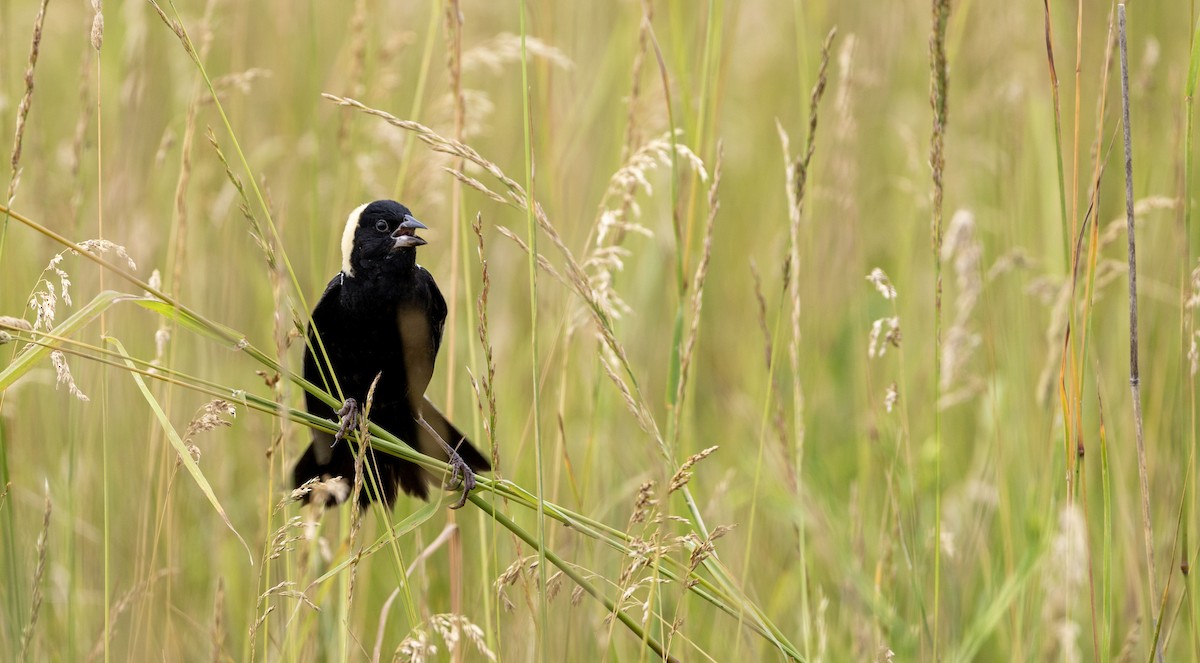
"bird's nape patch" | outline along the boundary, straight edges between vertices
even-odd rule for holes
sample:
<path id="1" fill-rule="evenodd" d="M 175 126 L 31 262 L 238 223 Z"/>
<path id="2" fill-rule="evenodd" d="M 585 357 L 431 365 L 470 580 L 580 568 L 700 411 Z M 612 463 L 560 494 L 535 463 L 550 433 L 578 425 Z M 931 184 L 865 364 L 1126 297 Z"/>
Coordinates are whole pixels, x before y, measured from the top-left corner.
<path id="1" fill-rule="evenodd" d="M 342 264 L 342 271 L 349 276 L 353 276 L 353 268 L 351 262 L 351 256 L 354 244 L 354 239 L 360 216 L 369 203 L 364 203 L 351 211 L 347 219 L 343 232 L 341 240 Z"/>

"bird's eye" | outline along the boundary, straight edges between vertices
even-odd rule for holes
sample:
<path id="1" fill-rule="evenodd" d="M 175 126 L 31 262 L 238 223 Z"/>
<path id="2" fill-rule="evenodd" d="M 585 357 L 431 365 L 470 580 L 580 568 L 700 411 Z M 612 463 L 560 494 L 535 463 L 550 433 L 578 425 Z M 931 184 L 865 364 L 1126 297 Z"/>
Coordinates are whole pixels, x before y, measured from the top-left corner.
<path id="1" fill-rule="evenodd" d="M 388 223 L 384 220 L 378 220 L 375 225 L 375 229 L 380 232 L 388 232 L 389 228 Z"/>

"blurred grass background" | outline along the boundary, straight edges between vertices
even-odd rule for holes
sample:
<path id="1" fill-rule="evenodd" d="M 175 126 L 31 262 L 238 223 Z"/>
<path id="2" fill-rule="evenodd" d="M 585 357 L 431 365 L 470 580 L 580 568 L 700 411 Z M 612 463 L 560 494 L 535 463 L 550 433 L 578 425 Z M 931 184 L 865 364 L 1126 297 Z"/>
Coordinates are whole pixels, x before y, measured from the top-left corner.
<path id="1" fill-rule="evenodd" d="M 157 269 L 164 291 L 271 355 L 278 340 L 339 268 L 338 242 L 347 211 L 369 199 L 396 197 L 432 228 L 421 256 L 454 308 L 430 397 L 486 441 L 469 375 L 486 374 L 476 330 L 481 269 L 468 223 L 480 214 L 488 264 L 500 475 L 534 492 L 539 436 L 547 499 L 633 535 L 649 553 L 689 562 L 687 506 L 669 484 L 686 457 L 716 445 L 688 485 L 708 528 L 734 526 L 713 545 L 742 595 L 731 616 L 632 557 L 549 520 L 545 542 L 682 660 L 783 660 L 783 650 L 748 627 L 756 605 L 807 660 L 1140 660 L 1149 658 L 1157 627 L 1167 660 L 1200 660 L 1200 604 L 1182 567 L 1196 556 L 1192 278 L 1197 237 L 1186 222 L 1187 82 L 1196 2 L 1133 3 L 1129 12 L 1130 84 L 1138 224 L 1142 383 L 1155 587 L 1149 585 L 1130 398 L 1118 63 L 1103 83 L 1112 19 L 1108 4 L 1048 2 L 1063 128 L 1057 141 L 1043 3 L 955 2 L 949 19 L 942 376 L 936 371 L 930 165 L 930 8 L 923 3 L 822 1 L 531 3 L 526 14 L 529 122 L 523 122 L 520 4 L 462 1 L 461 59 L 457 59 L 447 3 L 181 2 L 177 6 L 253 172 L 246 172 L 197 68 L 149 3 L 106 3 L 100 51 L 89 42 L 95 12 L 83 3 L 48 2 L 12 209 L 77 242 L 102 236 L 126 248 L 144 281 Z M 0 477 L 0 647 L 33 660 L 323 660 L 420 659 L 433 644 L 440 659 L 642 660 L 655 654 L 561 575 L 539 590 L 536 554 L 477 508 L 432 511 L 392 546 L 317 584 L 320 575 L 386 530 L 383 514 L 369 513 L 353 546 L 349 511 L 328 512 L 311 540 L 289 524 L 299 506 L 277 510 L 308 431 L 240 405 L 238 390 L 299 404 L 298 388 L 267 384 L 247 355 L 124 303 L 73 337 L 99 347 L 102 326 L 135 355 L 224 386 L 238 413 L 232 425 L 194 435 L 201 471 L 255 558 L 254 564 L 188 474 L 128 372 L 77 356 L 66 360 L 86 403 L 72 395 L 45 361 L 0 395 L 4 477 Z M 526 125 L 532 146 L 534 193 L 564 241 L 629 307 L 612 325 L 656 423 L 672 442 L 670 463 L 631 413 L 597 357 L 607 356 L 579 297 L 544 271 L 538 281 L 539 408 L 534 410 L 527 256 L 499 227 L 527 238 L 525 213 L 462 187 L 442 169 L 459 165 L 401 130 L 320 98 L 323 92 L 347 97 L 462 139 L 524 186 Z M 643 164 L 629 219 L 648 229 L 625 237 L 618 270 L 594 250 L 611 177 L 635 151 L 674 129 L 710 176 L 702 181 L 683 155 Z M 43 268 L 63 248 L 10 219 L 0 254 L 0 314 L 34 320 L 30 294 L 60 279 Z M 11 154 L 38 2 L 0 0 L 0 147 Z M 794 264 L 789 265 L 789 188 L 777 124 L 803 152 L 824 37 L 835 26 Z M 676 281 L 700 266 L 719 142 L 724 154 L 699 333 L 677 431 L 670 429 L 678 348 L 696 309 Z M 239 208 L 240 197 L 206 135 L 209 128 L 243 184 L 259 182 L 300 287 L 269 270 Z M 64 257 L 75 308 L 58 299 L 60 323 L 104 287 L 141 292 L 81 257 Z M 179 432 L 211 396 L 151 380 L 150 390 Z M 902 335 L 884 352 L 869 353 L 873 322 L 895 316 Z M 797 372 L 788 362 L 792 310 L 785 277 L 795 279 L 800 303 Z M 1070 288 L 1072 229 L 1083 232 L 1078 288 Z M 889 302 L 864 277 L 878 266 L 899 292 Z M 461 75 L 465 115 L 455 126 L 454 76 Z M 1096 153 L 1104 167 L 1094 211 L 1089 211 Z M 525 531 L 537 531 L 532 511 L 506 509 Z M 399 522 L 424 505 L 402 499 L 390 519 Z M 561 272 L 564 261 L 543 234 L 539 248 Z M 296 368 L 302 345 L 294 341 L 279 361 Z M 24 344 L 0 346 L 7 363 Z M 465 172 L 503 193 L 484 172 Z"/>

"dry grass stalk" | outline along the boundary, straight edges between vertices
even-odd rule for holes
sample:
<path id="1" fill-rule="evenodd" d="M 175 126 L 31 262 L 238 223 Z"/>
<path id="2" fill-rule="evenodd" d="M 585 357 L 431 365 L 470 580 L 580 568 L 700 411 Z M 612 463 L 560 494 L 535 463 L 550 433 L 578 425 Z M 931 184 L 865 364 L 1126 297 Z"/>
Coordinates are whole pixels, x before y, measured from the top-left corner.
<path id="1" fill-rule="evenodd" d="M 93 48 L 98 52 L 101 50 L 103 39 L 104 26 L 103 5 L 102 0 L 92 0 L 91 5 L 94 12 L 93 20 L 90 32 L 90 42 Z"/>
<path id="2" fill-rule="evenodd" d="M 29 622 L 25 627 L 22 633 L 21 644 L 21 660 L 29 660 L 29 653 L 33 635 L 37 624 L 43 597 L 43 584 L 48 556 L 48 546 L 52 508 L 48 483 L 44 484 L 45 502 L 42 529 L 36 541 L 37 560 L 33 581 Z"/>
<path id="3" fill-rule="evenodd" d="M 191 180 L 192 164 L 191 154 L 194 141 L 198 107 L 199 90 L 198 85 L 187 111 L 180 157 L 180 170 L 177 178 L 174 201 L 174 209 L 175 215 L 173 231 L 175 242 L 173 260 L 173 270 L 171 274 L 171 288 L 174 294 L 178 294 L 181 288 L 186 254 L 188 223 L 187 191 Z M 166 320 L 161 320 L 160 324 L 162 328 L 167 328 Z"/>
<path id="4" fill-rule="evenodd" d="M 42 0 L 35 18 L 31 46 L 24 77 L 25 88 L 24 93 L 18 107 L 13 146 L 10 159 L 11 171 L 10 181 L 6 198 L 7 202 L 7 207 L 11 208 L 20 179 L 20 164 L 25 128 L 32 101 L 34 89 L 34 73 L 39 55 L 45 17 L 48 0 Z M 7 214 L 4 225 L 7 226 Z M 4 243 L 0 241 L 0 248 Z"/>
<path id="5" fill-rule="evenodd" d="M 889 346 L 899 348 L 902 340 L 902 334 L 898 315 L 874 320 L 868 339 L 868 358 L 880 358 L 884 356 Z"/>
<path id="6" fill-rule="evenodd" d="M 392 660 L 396 663 L 423 663 L 437 655 L 437 646 L 429 641 L 429 636 L 423 628 L 417 627 L 399 644 L 393 655 Z"/>
<path id="7" fill-rule="evenodd" d="M 600 354 L 600 363 L 606 374 L 621 393 L 623 401 L 643 431 L 658 438 L 657 428 L 650 413 L 640 399 L 636 397 L 627 383 L 618 373 L 617 366 L 621 361 L 606 347 L 602 347 Z"/>
<path id="8" fill-rule="evenodd" d="M 1132 622 L 1120 649 L 1117 654 L 1113 659 L 1117 663 L 1132 663 L 1140 659 L 1138 650 L 1138 646 L 1141 636 L 1141 618 L 1137 617 Z"/>
<path id="9" fill-rule="evenodd" d="M 126 248 L 109 240 L 101 239 L 89 239 L 79 243 L 77 246 L 81 250 L 96 256 L 101 256 L 110 252 L 114 253 L 123 260 L 130 270 L 137 270 L 136 264 L 128 254 Z"/>
<path id="10" fill-rule="evenodd" d="M 642 483 L 639 489 L 637 497 L 635 501 L 634 508 L 629 521 L 630 527 L 634 524 L 647 522 L 649 516 L 657 507 L 658 501 L 654 496 L 656 486 L 655 482 L 651 480 Z"/>
<path id="11" fill-rule="evenodd" d="M 483 630 L 463 615 L 447 614 L 435 614 L 430 619 L 430 623 L 434 631 L 441 637 L 450 653 L 454 653 L 464 641 L 474 647 L 476 651 L 489 661 L 497 661 L 497 656 L 486 646 Z"/>
<path id="12" fill-rule="evenodd" d="M 522 36 L 504 32 L 462 54 L 461 68 L 466 71 L 485 69 L 494 74 L 499 74 L 505 65 L 520 62 L 522 57 Z M 524 38 L 524 52 L 529 59 L 541 59 L 563 70 L 571 70 L 575 65 L 564 52 L 535 37 L 527 35 Z"/>
<path id="13" fill-rule="evenodd" d="M 67 385 L 70 394 L 83 402 L 87 402 L 91 399 L 78 387 L 66 362 L 65 356 L 61 351 L 55 350 L 50 353 L 50 359 L 56 371 L 56 385 L 61 384 Z"/>
<path id="14" fill-rule="evenodd" d="M 486 257 L 481 214 L 477 214 L 472 226 L 477 239 L 477 251 L 481 269 L 481 291 L 477 301 L 478 335 L 485 362 L 485 371 L 481 380 L 483 397 L 479 402 L 482 411 L 482 400 L 486 400 L 487 408 L 482 419 L 488 439 L 488 445 L 491 450 L 491 462 L 493 470 L 499 477 L 500 458 L 495 435 L 497 416 L 495 390 L 495 364 L 492 345 L 489 332 L 487 308 L 491 287 L 490 274 Z"/>
<path id="15" fill-rule="evenodd" d="M 876 267 L 870 272 L 866 278 L 872 284 L 883 298 L 890 301 L 896 299 L 897 295 L 897 291 L 887 275 L 881 268 Z"/>
<path id="16" fill-rule="evenodd" d="M 508 204 L 509 202 L 506 198 L 492 191 L 476 179 L 454 168 L 444 167 L 443 170 L 451 175 L 467 186 L 481 193 L 495 202 L 502 204 Z"/>
<path id="17" fill-rule="evenodd" d="M 33 331 L 34 328 L 32 324 L 21 318 L 10 316 L 0 316 L 0 328 L 5 328 L 13 330 L 28 331 Z"/>
<path id="18" fill-rule="evenodd" d="M 943 393 L 941 407 L 945 407 L 947 401 L 962 402 L 963 396 L 956 397 L 951 391 L 956 388 L 965 391 L 967 398 L 974 393 L 975 385 L 971 384 L 963 385 L 959 384 L 971 354 L 981 343 L 981 337 L 970 330 L 969 324 L 982 292 L 982 248 L 975 234 L 975 215 L 967 210 L 958 210 L 952 218 L 942 248 L 941 258 L 942 262 L 953 261 L 956 280 L 955 316 L 942 349 L 941 372 L 939 378 Z"/>
<path id="19" fill-rule="evenodd" d="M 719 447 L 714 445 L 703 450 L 689 457 L 680 467 L 672 477 L 668 490 L 668 494 L 672 493 L 684 487 L 689 482 L 692 475 L 692 469 L 696 464 L 716 451 Z"/>
<path id="20" fill-rule="evenodd" d="M 161 569 L 141 582 L 137 584 L 120 597 L 108 610 L 108 628 L 101 627 L 100 634 L 85 660 L 85 663 L 90 663 L 102 658 L 111 644 L 111 638 L 115 635 L 120 616 L 126 612 L 136 597 L 149 591 L 158 580 L 173 574 L 170 569 Z"/>
<path id="21" fill-rule="evenodd" d="M 227 178 L 236 190 L 239 198 L 239 209 L 249 225 L 249 231 L 256 244 L 263 253 L 268 267 L 273 271 L 278 271 L 280 264 L 273 243 L 267 238 L 257 218 L 253 213 L 244 185 L 240 178 L 233 172 L 212 128 L 208 126 L 206 135 L 224 169 Z"/>
<path id="22" fill-rule="evenodd" d="M 9 316 L 0 316 L 0 345 L 4 345 L 13 341 L 15 337 L 6 330 L 19 331 L 32 331 L 32 325 L 26 321 L 22 319 Z"/>
<path id="23" fill-rule="evenodd" d="M 812 157 L 815 151 L 816 130 L 818 126 L 820 102 L 825 92 L 831 49 L 837 30 L 832 28 L 823 43 L 816 82 L 810 94 L 808 131 L 804 153 L 792 156 L 789 137 L 782 124 L 776 121 L 785 163 L 785 191 L 787 200 L 789 241 L 784 267 L 784 289 L 790 303 L 789 374 L 792 398 L 792 427 L 791 454 L 783 461 L 798 488 L 802 483 L 805 442 L 805 396 L 800 378 L 801 306 L 801 285 L 798 276 L 801 259 L 800 230 Z M 802 580 L 803 589 L 800 608 L 803 637 L 807 647 L 811 627 L 807 585 L 807 580 Z M 802 522 L 796 529 L 802 576 L 807 577 L 806 536 Z"/>
<path id="24" fill-rule="evenodd" d="M 752 275 L 757 308 L 759 327 L 764 339 L 764 365 L 769 371 L 772 367 L 774 351 L 771 332 L 768 321 L 768 306 L 763 290 L 761 275 L 753 258 L 750 259 L 750 270 Z"/>
<path id="25" fill-rule="evenodd" d="M 650 31 L 653 21 L 653 3 L 643 3 L 644 20 L 639 23 L 638 38 L 638 44 L 631 67 L 630 78 L 631 83 L 627 106 L 626 131 L 622 151 L 622 162 L 627 160 L 641 139 L 638 123 L 637 105 L 641 95 L 641 74 L 649 44 Z"/>
<path id="26" fill-rule="evenodd" d="M 222 399 L 215 399 L 201 407 L 189 424 L 183 437 L 185 441 L 190 440 L 197 434 L 210 431 L 219 428 L 232 426 L 232 422 L 221 417 L 226 416 L 232 418 L 236 417 L 236 408 L 230 403 Z"/>
<path id="27" fill-rule="evenodd" d="M 81 110 L 77 119 L 73 135 L 69 165 L 69 170 L 72 181 L 78 177 L 82 163 L 82 155 L 88 130 L 90 126 L 93 108 L 89 100 L 91 95 L 90 88 L 93 52 L 86 50 L 81 62 L 78 97 Z M 82 201 L 82 194 L 79 190 L 72 193 L 71 205 L 72 215 L 77 212 Z M 156 153 L 156 164 L 161 162 L 159 155 L 165 151 L 161 145 L 158 153 Z M 164 147 L 169 142 L 165 139 L 172 134 L 164 133 Z"/>
<path id="28" fill-rule="evenodd" d="M 223 615 L 224 617 L 224 581 L 223 577 L 218 577 L 218 581 L 214 603 L 214 621 L 211 635 L 213 651 L 213 663 L 220 663 L 226 658 L 223 653 L 223 648 L 225 637 Z"/>
<path id="29" fill-rule="evenodd" d="M 350 52 L 349 61 L 345 74 L 346 85 L 351 94 L 357 97 L 364 95 L 366 91 L 363 80 L 366 66 L 368 8 L 366 0 L 355 0 L 349 24 L 350 44 L 349 48 Z M 338 127 L 337 139 L 338 145 L 344 145 L 349 135 L 349 118 L 343 118 Z"/>
<path id="30" fill-rule="evenodd" d="M 197 56 L 193 49 L 191 41 L 188 37 L 186 32 L 181 24 L 177 21 L 168 17 L 165 12 L 156 0 L 148 0 L 158 16 L 163 22 L 176 36 L 179 40 L 188 56 L 195 60 Z"/>
<path id="31" fill-rule="evenodd" d="M 856 194 L 858 175 L 858 160 L 854 157 L 859 127 L 855 121 L 854 74 L 854 61 L 857 48 L 857 37 L 850 33 L 843 40 L 837 56 L 837 78 L 836 93 L 833 101 L 835 116 L 834 140 L 838 148 L 832 155 L 831 164 L 834 179 L 838 184 L 836 199 L 840 209 L 841 223 L 847 228 L 854 228 L 859 219 Z"/>
<path id="32" fill-rule="evenodd" d="M 773 370 L 774 350 L 772 335 L 768 322 L 767 303 L 763 290 L 762 280 L 755 261 L 751 258 L 750 269 L 753 277 L 759 325 L 764 341 L 764 356 L 765 366 L 771 376 L 772 421 L 782 458 L 787 459 L 789 442 L 787 427 L 779 380 L 778 372 Z M 795 495 L 798 489 L 798 483 L 792 463 L 784 462 L 785 476 L 790 494 Z"/>
<path id="33" fill-rule="evenodd" d="M 568 281 L 553 265 L 545 255 L 539 253 L 537 258 L 539 268 L 563 285 L 569 288 L 571 285 Z M 504 226 L 496 226 L 497 231 L 517 244 L 518 247 L 527 254 L 529 253 L 529 247 L 525 241 L 518 235 L 510 229 Z"/>
<path id="34" fill-rule="evenodd" d="M 685 537 L 691 545 L 691 551 L 689 555 L 688 576 L 693 576 L 705 559 L 715 555 L 715 541 L 732 531 L 736 525 L 731 526 L 721 525 L 714 528 L 708 537 L 701 541 L 694 534 L 690 534 Z M 694 586 L 700 582 L 695 577 L 689 577 L 684 583 L 689 587 Z"/>
<path id="35" fill-rule="evenodd" d="M 597 301 L 609 317 L 618 318 L 632 311 L 613 288 L 615 273 L 624 269 L 623 259 L 632 254 L 621 245 L 629 233 L 652 237 L 652 231 L 634 220 L 641 216 L 641 209 L 636 200 L 637 192 L 642 191 L 648 196 L 654 193 L 647 174 L 659 168 L 670 167 L 675 157 L 690 166 L 702 181 L 707 181 L 708 175 L 702 160 L 689 148 L 679 141 L 680 131 L 673 134 L 667 133 L 642 146 L 632 153 L 611 177 L 600 203 L 597 219 L 593 229 L 595 246 L 583 261 L 583 266 L 588 272 L 588 281 Z"/>
<path id="36" fill-rule="evenodd" d="M 251 68 L 246 70 L 222 75 L 212 79 L 213 91 L 215 95 L 204 95 L 197 100 L 203 106 L 214 104 L 216 100 L 224 98 L 231 92 L 236 92 L 249 95 L 252 87 L 255 82 L 272 76 L 272 71 L 262 68 Z M 201 50 L 202 58 L 206 53 L 211 41 L 212 33 L 205 24 L 205 30 Z"/>
<path id="37" fill-rule="evenodd" d="M 293 599 L 314 610 L 319 612 L 320 608 L 303 592 L 293 589 L 297 584 L 293 581 L 289 581 L 285 580 L 278 583 L 261 594 L 257 599 L 260 604 L 264 602 L 269 598 L 273 596 L 278 596 Z"/>
<path id="38" fill-rule="evenodd" d="M 379 663 L 381 656 L 383 639 L 388 618 L 391 608 L 399 594 L 401 588 L 397 586 L 389 595 L 380 609 L 377 631 L 375 642 L 372 652 L 371 663 Z"/>
<path id="39" fill-rule="evenodd" d="M 256 637 L 259 630 L 269 617 L 271 613 L 276 609 L 274 605 L 267 607 L 256 619 L 250 626 L 248 634 L 251 644 L 251 652 L 252 658 L 256 651 Z"/>
<path id="40" fill-rule="evenodd" d="M 942 262 L 944 173 L 945 163 L 944 147 L 946 126 L 948 119 L 948 69 L 945 40 L 950 8 L 950 0 L 932 0 L 930 51 L 930 102 L 933 113 L 933 123 L 930 141 L 930 159 L 932 182 L 931 234 L 935 270 L 934 287 L 934 353 L 935 371 L 940 377 L 942 356 Z M 938 383 L 934 412 L 935 424 L 934 442 L 935 450 L 935 542 L 942 541 L 941 486 L 941 450 L 940 383 Z M 934 544 L 933 657 L 936 661 L 940 656 L 940 595 L 942 546 Z M 1057 83 L 1055 88 L 1056 110 L 1057 114 Z"/>
<path id="41" fill-rule="evenodd" d="M 1067 504 L 1059 513 L 1057 532 L 1051 541 L 1046 567 L 1043 571 L 1048 600 L 1042 606 L 1042 622 L 1050 625 L 1051 639 L 1046 643 L 1048 648 L 1043 658 L 1049 660 L 1082 661 L 1082 654 L 1079 648 L 1081 625 L 1072 618 L 1074 598 L 1088 581 L 1086 526 L 1083 512 L 1077 504 Z"/>
<path id="42" fill-rule="evenodd" d="M 793 400 L 794 443 L 792 472 L 799 478 L 804 448 L 804 398 L 802 386 L 799 379 L 800 369 L 801 312 L 800 283 L 795 274 L 800 268 L 800 228 L 811 160 L 814 153 L 820 103 L 826 88 L 828 67 L 833 39 L 837 32 L 835 27 L 828 33 L 822 46 L 821 59 L 816 82 L 810 96 L 808 131 L 804 153 L 792 158 L 788 135 L 781 125 L 777 124 L 785 159 L 785 185 L 789 214 L 789 252 L 784 272 L 791 304 L 791 336 L 789 340 L 789 353 Z"/>
<path id="43" fill-rule="evenodd" d="M 700 320 L 703 303 L 703 291 L 711 256 L 715 219 L 720 207 L 718 195 L 723 157 L 723 143 L 718 139 L 716 161 L 712 183 L 708 195 L 708 203 L 709 211 L 707 216 L 702 256 L 695 273 L 692 288 L 692 316 L 680 363 L 680 376 L 675 395 L 675 405 L 672 415 L 674 419 L 674 430 L 678 432 L 683 408 L 683 402 L 699 331 Z"/>

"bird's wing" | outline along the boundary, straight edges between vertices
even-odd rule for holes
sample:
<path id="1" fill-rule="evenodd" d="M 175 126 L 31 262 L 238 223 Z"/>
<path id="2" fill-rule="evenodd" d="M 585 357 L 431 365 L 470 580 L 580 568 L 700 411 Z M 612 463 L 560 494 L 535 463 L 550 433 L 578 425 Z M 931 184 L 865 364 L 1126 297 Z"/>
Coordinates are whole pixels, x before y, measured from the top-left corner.
<path id="1" fill-rule="evenodd" d="M 339 273 L 330 282 L 313 310 L 308 330 L 303 366 L 304 378 L 316 386 L 336 395 L 338 391 L 328 369 L 328 361 L 317 336 L 325 326 L 335 324 L 343 276 Z M 332 419 L 335 414 L 334 409 L 313 394 L 305 393 L 306 409 L 313 415 Z M 315 430 L 314 435 L 314 450 L 319 457 L 318 461 L 327 462 L 333 437 Z M 318 439 L 328 436 L 328 440 Z"/>
<path id="2" fill-rule="evenodd" d="M 445 442 L 456 450 L 473 470 L 486 471 L 491 469 L 490 463 L 471 443 L 428 399 L 422 397 L 429 378 L 421 382 L 421 376 L 414 376 L 413 363 L 409 363 L 409 385 L 411 390 L 414 385 L 418 386 L 420 392 L 411 392 L 413 397 L 422 399 L 415 404 L 414 410 L 419 410 L 431 427 Z M 430 342 L 428 371 L 432 372 L 433 362 L 440 347 L 448 309 L 445 300 L 431 274 L 420 266 L 417 271 L 418 287 L 425 287 L 429 294 L 427 308 L 424 312 L 427 326 L 427 337 Z M 422 453 L 446 461 L 446 455 L 435 439 L 423 427 L 417 426 L 417 447 Z M 410 337 L 404 337 L 406 348 Z"/>
<path id="3" fill-rule="evenodd" d="M 438 352 L 443 334 L 445 321 L 448 311 L 446 302 L 431 274 L 422 267 L 418 266 L 417 277 L 429 290 L 429 318 L 433 343 L 433 354 L 435 358 Z"/>
<path id="4" fill-rule="evenodd" d="M 445 301 L 430 274 L 422 268 L 418 268 L 413 286 L 416 291 L 425 296 L 416 298 L 412 304 L 402 305 L 397 311 L 397 321 L 403 360 L 409 404 L 415 413 L 421 408 L 422 398 L 433 374 L 437 353 L 439 349 L 447 310 Z"/>

